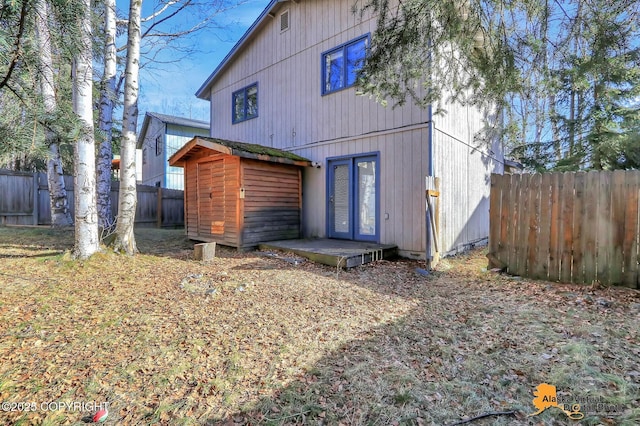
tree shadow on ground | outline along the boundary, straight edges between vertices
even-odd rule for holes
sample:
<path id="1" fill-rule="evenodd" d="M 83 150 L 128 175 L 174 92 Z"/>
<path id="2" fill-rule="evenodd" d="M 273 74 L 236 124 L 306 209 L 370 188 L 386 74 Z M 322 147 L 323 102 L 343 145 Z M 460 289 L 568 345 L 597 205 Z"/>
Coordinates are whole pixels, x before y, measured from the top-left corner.
<path id="1" fill-rule="evenodd" d="M 463 348 L 467 345 L 477 345 L 475 341 L 457 341 L 455 334 L 446 332 L 448 317 L 436 324 L 429 323 L 429 305 L 424 302 L 400 320 L 370 330 L 365 337 L 350 341 L 323 357 L 302 375 L 284 386 L 271 389 L 271 394 L 246 405 L 243 409 L 224 418 L 212 418 L 206 424 L 239 425 L 285 425 L 296 424 L 341 425 L 396 425 L 449 424 L 481 413 L 511 410 L 519 410 L 518 414 L 490 418 L 483 423 L 499 425 L 528 424 L 521 413 L 527 411 L 531 399 L 530 395 L 513 395 L 509 390 L 510 380 L 493 380 L 491 374 L 501 378 L 509 374 L 509 368 L 498 359 L 510 359 L 515 348 L 501 348 L 488 359 L 485 366 L 470 358 L 470 352 L 484 352 L 493 348 L 493 343 L 488 342 L 486 347 Z M 439 299 L 432 303 L 447 304 L 446 300 Z"/>
<path id="2" fill-rule="evenodd" d="M 468 290 L 467 284 L 452 281 L 442 282 L 438 279 L 444 273 L 436 273 L 426 277 L 417 274 L 414 269 L 422 264 L 414 261 L 382 261 L 345 271 L 337 271 L 331 267 L 309 264 L 296 267 L 280 260 L 259 261 L 279 264 L 285 269 L 304 269 L 321 276 L 334 276 L 342 282 L 352 284 L 388 297 L 389 303 L 399 300 L 411 301 L 414 307 L 400 318 L 372 328 L 354 340 L 349 341 L 323 356 L 302 374 L 283 385 L 275 383 L 265 390 L 265 396 L 247 403 L 243 409 L 224 418 L 211 418 L 207 424 L 240 425 L 254 424 L 391 425 L 447 424 L 481 413 L 509 410 L 524 410 L 531 401 L 529 383 L 519 388 L 520 396 L 509 390 L 510 383 L 518 378 L 507 365 L 518 350 L 517 345 L 504 344 L 501 335 L 503 324 L 490 329 L 486 339 L 477 335 L 487 332 L 482 328 L 484 315 L 500 306 L 476 306 L 476 296 L 462 304 L 456 296 Z M 488 424 L 522 424 L 512 415 L 490 419 Z M 396 272 L 380 279 L 382 268 Z"/>
<path id="3" fill-rule="evenodd" d="M 487 413 L 513 413 L 494 415 L 474 421 L 474 425 L 546 425 L 567 424 L 571 422 L 561 410 L 552 407 L 536 417 L 526 417 L 535 411 L 533 390 L 541 383 L 552 383 L 567 395 L 583 396 L 588 392 L 609 401 L 628 401 L 617 406 L 622 407 L 635 399 L 636 385 L 614 386 L 634 365 L 632 344 L 606 331 L 598 331 L 599 340 L 592 339 L 604 307 L 579 305 L 574 298 L 546 282 L 524 284 L 495 274 L 472 270 L 479 264 L 477 255 L 473 268 L 460 268 L 453 273 L 438 272 L 427 277 L 418 276 L 414 270 L 417 263 L 409 261 L 384 262 L 340 272 L 339 278 L 346 286 L 351 284 L 388 296 L 389 302 L 410 301 L 414 306 L 400 317 L 369 329 L 340 346 L 318 345 L 319 358 L 297 375 L 286 375 L 265 385 L 259 395 L 248 395 L 241 407 L 224 417 L 210 418 L 208 424 L 237 425 L 280 425 L 303 424 L 334 425 L 447 425 Z M 602 413 L 587 412 L 583 424 L 617 424 L 617 420 Z M 606 361 L 602 347 L 614 348 L 619 359 L 628 359 L 630 364 L 619 368 Z M 377 280 L 381 266 L 396 271 L 392 279 Z M 332 268 L 308 268 L 318 275 L 336 272 Z M 629 412 L 627 419 L 636 419 L 635 414 Z M 566 316 L 567 309 L 574 311 L 572 316 Z M 467 262 L 464 254 L 457 261 Z"/>

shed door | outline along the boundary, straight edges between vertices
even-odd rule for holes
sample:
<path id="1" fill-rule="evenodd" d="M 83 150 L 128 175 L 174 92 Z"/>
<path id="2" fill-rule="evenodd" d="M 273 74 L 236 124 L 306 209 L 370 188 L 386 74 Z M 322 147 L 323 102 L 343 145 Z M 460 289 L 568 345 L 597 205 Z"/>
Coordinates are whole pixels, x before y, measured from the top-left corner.
<path id="1" fill-rule="evenodd" d="M 198 234 L 205 236 L 209 235 L 220 236 L 224 235 L 224 215 L 225 211 L 224 188 L 224 174 L 223 159 L 198 164 Z"/>

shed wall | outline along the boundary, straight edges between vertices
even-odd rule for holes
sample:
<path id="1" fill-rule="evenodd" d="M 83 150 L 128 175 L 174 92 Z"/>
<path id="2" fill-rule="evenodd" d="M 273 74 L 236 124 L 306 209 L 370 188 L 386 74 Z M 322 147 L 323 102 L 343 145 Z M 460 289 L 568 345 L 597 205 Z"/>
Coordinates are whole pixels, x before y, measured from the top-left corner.
<path id="1" fill-rule="evenodd" d="M 243 187 L 245 191 L 245 197 L 243 201 L 243 217 L 242 246 L 248 246 L 257 245 L 259 242 L 298 238 L 300 237 L 301 193 L 301 173 L 299 167 L 278 165 L 263 162 L 248 160 L 242 160 Z"/>
<path id="2" fill-rule="evenodd" d="M 253 247 L 262 242 L 300 237 L 301 195 L 301 174 L 300 167 L 247 159 L 205 150 L 188 159 L 185 165 L 185 183 L 186 233 L 189 238 L 198 241 L 214 242 L 238 248 Z"/>

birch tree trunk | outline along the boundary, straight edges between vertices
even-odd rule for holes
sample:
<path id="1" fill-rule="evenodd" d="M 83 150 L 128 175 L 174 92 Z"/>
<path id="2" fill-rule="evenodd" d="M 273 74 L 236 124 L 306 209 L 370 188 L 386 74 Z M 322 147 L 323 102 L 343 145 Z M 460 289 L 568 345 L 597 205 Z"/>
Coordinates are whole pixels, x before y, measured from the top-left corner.
<path id="1" fill-rule="evenodd" d="M 73 89 L 74 93 L 74 111 L 78 116 L 84 128 L 79 139 L 74 146 L 74 156 L 75 172 L 74 176 L 75 222 L 75 241 L 74 254 L 77 258 L 84 259 L 89 257 L 99 250 L 98 225 L 97 218 L 96 193 L 95 146 L 94 133 L 92 91 L 93 86 L 92 77 L 92 48 L 91 7 L 90 0 L 82 0 L 83 12 L 79 19 L 80 41 L 80 49 L 74 61 Z"/>
<path id="2" fill-rule="evenodd" d="M 40 67 L 39 78 L 44 110 L 47 117 L 45 121 L 50 122 L 56 114 L 57 104 L 55 95 L 54 78 L 50 30 L 47 20 L 50 14 L 49 6 L 46 0 L 37 0 L 36 5 L 35 21 L 36 27 L 36 37 L 39 49 L 39 59 Z M 58 135 L 49 127 L 45 127 L 45 143 L 48 147 L 49 151 L 47 162 L 47 178 L 50 197 L 51 223 L 53 227 L 71 226 L 73 222 L 70 211 L 63 173 L 62 161 L 58 144 Z"/>
<path id="3" fill-rule="evenodd" d="M 138 103 L 140 47 L 141 33 L 140 29 L 142 0 L 130 0 L 128 27 L 128 35 L 125 77 L 122 138 L 121 145 L 121 158 L 119 202 L 118 217 L 116 227 L 116 237 L 113 247 L 115 251 L 122 251 L 130 255 L 136 254 L 137 250 L 134 234 L 134 224 L 137 200 L 136 181 L 136 167 L 135 158 Z"/>
<path id="4" fill-rule="evenodd" d="M 116 76 L 117 54 L 115 42 L 116 34 L 116 27 L 115 0 L 105 0 L 105 20 L 104 24 L 105 38 L 104 61 L 104 72 L 101 83 L 100 94 L 99 125 L 101 138 L 97 160 L 97 201 L 99 226 L 108 232 L 114 226 L 114 220 L 111 210 L 111 176 L 112 142 L 113 113 L 116 96 Z"/>

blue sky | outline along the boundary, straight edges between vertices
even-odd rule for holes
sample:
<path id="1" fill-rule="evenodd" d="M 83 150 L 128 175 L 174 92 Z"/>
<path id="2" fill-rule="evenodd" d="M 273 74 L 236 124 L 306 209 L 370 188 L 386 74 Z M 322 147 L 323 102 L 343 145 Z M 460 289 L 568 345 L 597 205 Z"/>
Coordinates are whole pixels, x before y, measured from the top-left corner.
<path id="1" fill-rule="evenodd" d="M 170 49 L 164 51 L 157 57 L 162 61 L 176 63 L 163 63 L 142 67 L 140 75 L 140 91 L 139 106 L 140 114 L 139 125 L 146 111 L 150 111 L 209 121 L 209 103 L 195 97 L 195 93 L 202 84 L 268 4 L 269 0 L 245 0 L 238 5 L 223 13 L 216 16 L 215 20 L 220 28 L 201 30 L 197 35 L 183 42 L 196 51 L 187 55 Z M 167 31 L 169 26 L 185 28 L 199 21 L 197 17 L 182 11 L 182 16 L 173 18 L 171 23 L 167 23 Z M 158 0 L 144 0 L 142 18 L 150 15 L 159 4 Z M 127 15 L 129 2 L 125 0 L 117 0 L 119 15 Z"/>

